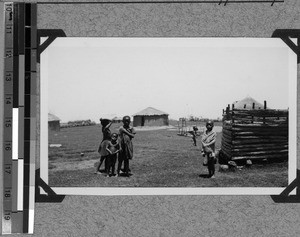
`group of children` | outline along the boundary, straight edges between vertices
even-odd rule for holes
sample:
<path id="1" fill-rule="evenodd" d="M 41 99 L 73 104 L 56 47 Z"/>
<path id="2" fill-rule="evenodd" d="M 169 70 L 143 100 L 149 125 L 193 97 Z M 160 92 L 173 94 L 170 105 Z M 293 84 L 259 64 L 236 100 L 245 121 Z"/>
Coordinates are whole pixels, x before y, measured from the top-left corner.
<path id="1" fill-rule="evenodd" d="M 121 172 L 125 176 L 129 177 L 130 173 L 129 164 L 129 160 L 133 158 L 133 147 L 132 140 L 135 135 L 135 130 L 130 125 L 131 121 L 129 116 L 124 116 L 122 121 L 124 125 L 119 129 L 119 133 L 111 133 L 110 128 L 112 121 L 109 119 L 100 119 L 100 124 L 101 122 L 102 128 L 103 138 L 99 146 L 98 151 L 100 154 L 100 162 L 95 172 L 97 174 L 101 173 L 100 168 L 104 161 L 105 170 L 104 171 L 107 176 L 116 176 L 114 175 L 120 176 Z M 115 172 L 116 162 L 118 159 L 117 174 Z M 125 164 L 122 170 L 122 164 Z"/>
<path id="2" fill-rule="evenodd" d="M 122 121 L 123 125 L 119 130 L 119 134 L 115 133 L 111 133 L 110 128 L 112 121 L 108 119 L 100 119 L 102 127 L 103 138 L 100 144 L 98 151 L 100 154 L 100 162 L 96 169 L 95 173 L 101 173 L 100 168 L 104 161 L 105 167 L 105 172 L 107 176 L 120 176 L 121 171 L 125 177 L 130 175 L 129 160 L 131 160 L 133 156 L 133 147 L 132 140 L 136 134 L 134 128 L 130 126 L 130 116 L 124 116 Z M 216 158 L 215 151 L 216 133 L 213 129 L 214 125 L 213 121 L 208 121 L 206 124 L 206 130 L 203 134 L 201 140 L 202 149 L 201 152 L 204 158 L 203 165 L 208 167 L 209 177 L 214 179 Z M 195 146 L 197 146 L 196 139 L 198 129 L 195 125 L 192 132 L 191 132 L 193 140 Z M 117 174 L 115 172 L 115 167 L 118 159 Z M 123 163 L 124 165 L 123 169 L 121 169 Z"/>

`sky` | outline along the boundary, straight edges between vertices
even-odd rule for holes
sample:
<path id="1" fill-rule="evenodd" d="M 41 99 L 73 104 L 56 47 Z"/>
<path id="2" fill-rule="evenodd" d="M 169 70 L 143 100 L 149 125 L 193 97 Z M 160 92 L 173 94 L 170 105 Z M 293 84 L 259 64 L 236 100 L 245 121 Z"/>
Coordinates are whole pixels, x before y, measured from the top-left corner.
<path id="1" fill-rule="evenodd" d="M 152 107 L 167 112 L 170 118 L 175 119 L 192 115 L 197 117 L 214 118 L 220 118 L 227 105 L 244 98 L 250 96 L 262 103 L 266 99 L 268 108 L 279 109 L 287 109 L 289 105 L 289 67 L 291 63 L 296 65 L 296 57 L 289 57 L 290 49 L 279 39 L 215 38 L 58 38 L 41 54 L 41 80 L 48 83 L 48 111 L 59 117 L 62 122 L 81 119 L 90 119 L 96 122 L 102 117 L 115 115 L 117 116 L 132 115 L 148 107 Z"/>

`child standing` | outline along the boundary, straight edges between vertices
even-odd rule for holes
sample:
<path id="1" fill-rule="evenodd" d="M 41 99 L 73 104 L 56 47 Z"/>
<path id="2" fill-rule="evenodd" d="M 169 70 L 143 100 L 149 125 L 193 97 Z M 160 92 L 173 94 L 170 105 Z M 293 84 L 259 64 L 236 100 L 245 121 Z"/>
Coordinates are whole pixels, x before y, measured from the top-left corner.
<path id="1" fill-rule="evenodd" d="M 125 176 L 129 177 L 129 160 L 133 158 L 133 147 L 132 140 L 136 134 L 134 129 L 132 128 L 134 127 L 130 127 L 130 117 L 128 116 L 124 116 L 122 122 L 123 122 L 123 126 L 119 129 L 120 138 L 121 142 L 121 151 L 118 160 L 118 164 L 117 173 L 119 176 L 121 168 L 123 161 L 124 163 L 124 168 Z"/>
<path id="2" fill-rule="evenodd" d="M 100 172 L 100 168 L 103 162 L 105 161 L 105 172 L 107 169 L 107 161 L 106 159 L 109 154 L 107 150 L 106 150 L 109 140 L 110 142 L 111 134 L 110 127 L 112 123 L 113 122 L 109 119 L 102 119 L 101 117 L 100 122 L 102 126 L 102 131 L 103 137 L 98 149 L 98 153 L 100 154 L 100 162 L 96 169 L 95 174 L 99 174 Z"/>
<path id="3" fill-rule="evenodd" d="M 212 130 L 214 126 L 213 121 L 208 121 L 206 124 L 206 128 L 207 130 L 203 133 L 202 138 L 202 146 L 203 150 L 202 153 L 204 154 L 202 155 L 207 157 L 207 164 L 210 178 L 214 178 L 215 170 L 215 148 L 216 136 L 216 132 Z M 205 162 L 204 165 L 206 165 Z"/>
<path id="4" fill-rule="evenodd" d="M 197 146 L 196 138 L 198 129 L 196 125 L 194 125 L 193 128 L 193 130 L 189 132 L 192 136 L 192 141 L 193 139 L 194 146 Z"/>
<path id="5" fill-rule="evenodd" d="M 117 139 L 118 139 L 118 135 L 117 133 L 113 133 L 111 136 L 111 141 L 109 141 L 107 146 L 106 149 L 109 153 L 109 154 L 106 159 L 107 161 L 107 169 L 106 171 L 108 178 L 111 174 L 111 176 L 115 176 L 115 168 L 116 160 L 121 148 L 119 143 Z"/>

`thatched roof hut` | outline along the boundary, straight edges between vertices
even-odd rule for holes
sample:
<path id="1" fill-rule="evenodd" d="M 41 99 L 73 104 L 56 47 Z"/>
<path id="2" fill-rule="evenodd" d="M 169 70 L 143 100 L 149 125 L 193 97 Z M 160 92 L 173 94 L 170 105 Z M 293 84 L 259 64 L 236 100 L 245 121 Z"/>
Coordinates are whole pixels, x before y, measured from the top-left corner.
<path id="1" fill-rule="evenodd" d="M 168 116 L 169 114 L 160 110 L 156 109 L 152 107 L 149 107 L 133 115 L 133 125 L 134 127 L 139 126 L 165 126 L 169 125 L 169 121 Z"/>
<path id="2" fill-rule="evenodd" d="M 235 109 L 244 109 L 248 110 L 255 109 L 264 109 L 264 105 L 261 103 L 257 101 L 253 98 L 249 96 L 247 96 L 247 97 L 239 101 L 234 102 L 233 104 Z"/>
<path id="3" fill-rule="evenodd" d="M 112 120 L 113 123 L 121 123 L 123 118 L 121 117 L 119 117 L 115 116 Z"/>

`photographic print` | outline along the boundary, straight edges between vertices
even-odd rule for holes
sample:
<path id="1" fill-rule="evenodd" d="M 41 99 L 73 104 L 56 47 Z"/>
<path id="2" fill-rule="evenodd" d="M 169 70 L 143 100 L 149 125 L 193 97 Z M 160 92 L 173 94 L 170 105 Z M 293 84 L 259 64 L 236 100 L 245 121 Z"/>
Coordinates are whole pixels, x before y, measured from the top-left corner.
<path id="1" fill-rule="evenodd" d="M 203 189 L 207 193 L 217 193 L 226 194 L 219 188 L 228 188 L 227 194 L 236 189 L 242 195 L 245 188 L 259 188 L 269 194 L 276 194 L 283 190 L 296 175 L 296 55 L 279 39 L 229 38 L 57 38 L 41 55 L 41 174 L 51 187 L 60 188 L 123 188 L 114 190 L 117 194 L 129 190 L 146 190 L 141 188 L 150 188 L 168 193 L 167 189 L 179 194 L 187 190 L 201 194 Z"/>

